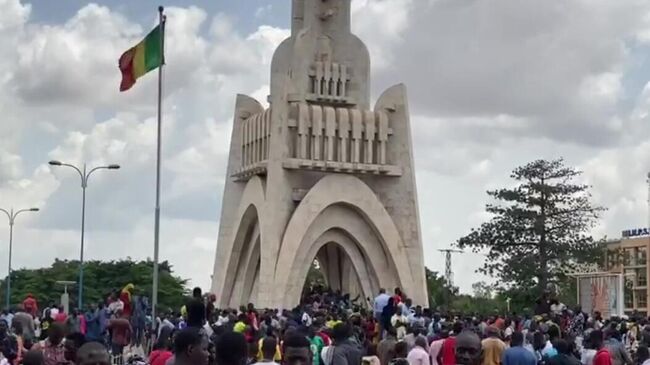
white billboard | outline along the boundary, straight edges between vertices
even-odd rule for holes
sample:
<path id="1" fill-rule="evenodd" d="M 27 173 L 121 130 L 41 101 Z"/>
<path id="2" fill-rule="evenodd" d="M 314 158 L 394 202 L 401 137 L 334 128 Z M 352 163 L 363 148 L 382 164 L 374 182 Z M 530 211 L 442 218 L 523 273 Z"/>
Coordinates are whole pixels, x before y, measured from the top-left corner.
<path id="1" fill-rule="evenodd" d="M 621 317 L 624 313 L 624 283 L 622 274 L 604 273 L 586 273 L 577 275 L 578 291 L 578 302 L 581 306 L 584 312 L 589 313 L 600 312 L 603 318 L 609 318 L 613 316 Z"/>

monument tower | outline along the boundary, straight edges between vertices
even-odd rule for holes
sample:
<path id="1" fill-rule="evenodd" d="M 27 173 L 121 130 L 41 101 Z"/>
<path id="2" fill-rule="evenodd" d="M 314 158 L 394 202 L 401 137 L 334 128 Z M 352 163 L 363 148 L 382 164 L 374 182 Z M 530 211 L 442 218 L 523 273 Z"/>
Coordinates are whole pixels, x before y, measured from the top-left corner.
<path id="1" fill-rule="evenodd" d="M 370 105 L 370 58 L 365 44 L 351 32 L 351 0 L 293 0 L 291 36 L 278 47 L 272 60 L 270 107 L 266 109 L 257 101 L 245 95 L 237 96 L 212 287 L 218 298 L 218 307 L 233 307 L 252 302 L 261 307 L 292 307 L 299 303 L 308 270 L 314 259 L 318 259 L 329 286 L 355 296 L 374 297 L 380 288 L 392 289 L 398 286 L 418 304 L 427 304 L 427 297 L 420 231 L 409 116 L 405 86 L 392 86 L 380 96 L 373 110 Z"/>

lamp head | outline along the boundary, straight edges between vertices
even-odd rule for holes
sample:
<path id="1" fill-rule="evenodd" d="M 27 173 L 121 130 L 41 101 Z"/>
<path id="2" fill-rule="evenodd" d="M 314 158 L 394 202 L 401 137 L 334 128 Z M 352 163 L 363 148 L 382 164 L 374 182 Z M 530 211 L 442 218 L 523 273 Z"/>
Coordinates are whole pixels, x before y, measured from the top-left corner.
<path id="1" fill-rule="evenodd" d="M 53 161 L 49 161 L 49 165 L 56 166 L 61 166 L 62 164 L 62 162 L 55 160 L 51 160 Z"/>
<path id="2" fill-rule="evenodd" d="M 30 209 L 29 210 L 29 211 L 36 212 L 37 212 L 41 209 L 37 208 L 32 208 Z"/>
<path id="3" fill-rule="evenodd" d="M 121 168 L 121 166 L 116 164 L 110 164 L 112 165 L 108 165 L 108 169 L 116 170 Z"/>

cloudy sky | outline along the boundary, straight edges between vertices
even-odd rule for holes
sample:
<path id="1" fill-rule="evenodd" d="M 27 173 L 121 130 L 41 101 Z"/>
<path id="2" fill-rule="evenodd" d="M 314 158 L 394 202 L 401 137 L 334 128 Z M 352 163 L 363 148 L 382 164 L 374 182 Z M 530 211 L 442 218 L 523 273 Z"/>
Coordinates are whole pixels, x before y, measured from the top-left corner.
<path id="1" fill-rule="evenodd" d="M 485 190 L 507 184 L 510 170 L 535 158 L 562 158 L 585 171 L 584 179 L 592 185 L 595 201 L 609 208 L 594 235 L 617 237 L 622 229 L 647 225 L 647 176 L 650 166 L 650 3 L 646 0 L 570 0 L 552 3 L 528 0 L 353 0 L 353 28 L 369 45 L 373 64 L 373 96 L 397 82 L 405 82 L 409 90 L 426 265 L 438 271 L 445 267 L 438 248 L 444 248 L 484 220 Z M 78 258 L 81 194 L 78 175 L 70 169 L 51 169 L 46 162 L 53 159 L 92 166 L 109 163 L 121 163 L 122 171 L 100 171 L 91 178 L 88 191 L 86 256 L 92 259 L 152 257 L 154 189 L 156 76 L 148 74 L 131 92 L 119 94 L 118 55 L 141 39 L 155 23 L 157 1 L 102 0 L 92 3 L 73 0 L 0 0 L 0 208 L 41 207 L 41 213 L 20 215 L 15 230 L 14 267 L 47 267 L 55 258 Z M 270 58 L 276 46 L 289 34 L 290 0 L 169 0 L 163 2 L 168 16 L 167 62 L 165 81 L 161 258 L 171 261 L 180 275 L 191 279 L 193 284 L 208 287 L 212 272 L 235 93 L 247 93 L 263 101 L 268 92 Z M 456 284 L 469 293 L 473 281 L 485 279 L 472 272 L 481 264 L 481 257 L 467 254 L 455 261 Z M 0 224 L 0 257 L 6 257 L 8 232 L 5 224 Z M 6 262 L 0 262 L 0 272 L 6 272 Z"/>

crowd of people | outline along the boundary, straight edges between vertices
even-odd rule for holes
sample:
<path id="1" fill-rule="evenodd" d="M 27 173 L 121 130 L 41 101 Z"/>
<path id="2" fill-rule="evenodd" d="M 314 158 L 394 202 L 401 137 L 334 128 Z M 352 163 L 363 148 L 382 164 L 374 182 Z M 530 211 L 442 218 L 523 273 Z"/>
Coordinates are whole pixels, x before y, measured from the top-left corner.
<path id="1" fill-rule="evenodd" d="M 158 365 L 273 365 L 281 363 L 297 365 L 650 365 L 650 321 L 633 313 L 630 317 L 603 319 L 599 313 L 585 313 L 579 308 L 571 310 L 546 294 L 536 302 L 534 313 L 485 315 L 438 312 L 416 305 L 397 287 L 391 295 L 382 290 L 374 299 L 354 297 L 318 287 L 305 295 L 301 304 L 292 310 L 260 309 L 251 304 L 237 309 L 217 309 L 215 295 L 205 294 L 197 287 L 181 309 L 163 313 L 153 322 L 147 315 L 149 309 L 147 300 L 133 295 L 133 285 L 129 284 L 124 289 L 109 296 L 105 302 L 91 306 L 83 313 L 76 311 L 68 314 L 59 306 L 49 305 L 40 312 L 36 298 L 29 295 L 16 311 L 4 311 L 0 318 L 0 365 L 49 365 L 80 364 L 87 365 L 135 363 Z"/>

